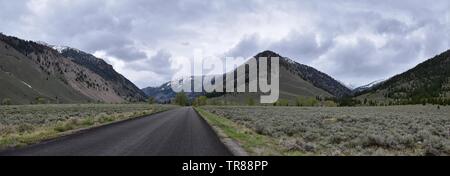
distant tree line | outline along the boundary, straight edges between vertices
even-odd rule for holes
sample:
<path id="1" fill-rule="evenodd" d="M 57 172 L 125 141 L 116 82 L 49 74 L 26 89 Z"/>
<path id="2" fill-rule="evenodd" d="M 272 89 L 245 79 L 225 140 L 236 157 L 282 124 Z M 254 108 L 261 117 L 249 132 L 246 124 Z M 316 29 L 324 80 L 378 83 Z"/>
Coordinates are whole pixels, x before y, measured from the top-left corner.
<path id="1" fill-rule="evenodd" d="M 11 99 L 9 98 L 3 98 L 1 102 L 1 105 L 11 105 L 12 103 Z"/>
<path id="2" fill-rule="evenodd" d="M 280 99 L 272 105 L 275 106 L 293 106 L 304 107 L 302 106 L 308 107 L 317 106 L 334 107 L 339 105 L 332 99 L 330 98 L 324 98 L 319 96 L 313 97 L 308 97 L 298 96 L 294 101 L 290 101 L 286 99 Z"/>
<path id="3" fill-rule="evenodd" d="M 343 99 L 339 100 L 339 105 L 342 106 L 385 106 L 406 105 L 418 105 L 420 104 L 425 105 L 429 104 L 434 105 L 450 105 L 450 99 L 441 97 L 439 98 L 427 98 L 419 99 L 415 98 L 403 99 L 398 99 L 382 101 L 370 100 L 366 98 L 362 101 L 357 99 L 351 98 Z"/>

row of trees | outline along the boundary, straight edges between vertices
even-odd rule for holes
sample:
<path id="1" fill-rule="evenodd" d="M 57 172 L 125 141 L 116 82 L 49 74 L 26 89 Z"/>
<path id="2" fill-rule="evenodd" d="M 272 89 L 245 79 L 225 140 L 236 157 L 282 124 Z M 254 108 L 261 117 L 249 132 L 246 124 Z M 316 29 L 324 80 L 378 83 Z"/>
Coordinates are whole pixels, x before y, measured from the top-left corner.
<path id="1" fill-rule="evenodd" d="M 450 99 L 444 98 L 437 98 L 415 99 L 412 98 L 408 99 L 402 99 L 386 101 L 382 101 L 370 100 L 366 98 L 363 100 L 361 100 L 349 97 L 339 98 L 341 99 L 330 98 L 322 99 L 318 98 L 314 99 L 315 98 L 298 97 L 294 103 L 287 101 L 289 100 L 281 99 L 272 105 L 277 106 L 323 106 L 327 107 L 346 106 L 382 106 L 405 105 L 416 105 L 420 104 L 425 105 L 429 104 L 434 105 L 450 105 Z"/>
<path id="2" fill-rule="evenodd" d="M 323 106 L 332 107 L 339 106 L 336 102 L 331 99 L 326 99 L 318 97 L 314 98 L 310 97 L 298 97 L 292 102 L 286 99 L 280 99 L 272 105 L 275 106 Z M 182 106 L 186 106 L 191 105 L 195 106 L 214 105 L 221 105 L 221 103 L 219 103 L 213 100 L 209 100 L 207 96 L 199 96 L 194 99 L 195 100 L 190 101 L 184 92 L 180 92 L 182 93 L 177 93 L 175 98 L 171 104 L 174 104 Z M 254 98 L 249 96 L 245 98 L 245 105 L 249 106 L 253 106 L 257 105 L 256 100 L 255 102 Z M 152 103 L 151 104 L 155 102 L 154 98 L 149 98 L 148 102 Z"/>
<path id="3" fill-rule="evenodd" d="M 32 104 L 45 104 L 49 103 L 46 98 L 40 97 L 36 97 L 34 101 L 30 102 Z M 8 98 L 4 98 L 2 99 L 1 100 L 0 105 L 12 105 L 13 103 L 12 99 Z"/>
<path id="4" fill-rule="evenodd" d="M 344 98 L 337 100 L 339 106 L 384 106 L 405 105 L 418 105 L 420 104 L 425 105 L 429 104 L 434 105 L 450 105 L 450 99 L 441 97 L 439 98 L 425 98 L 421 99 L 417 98 L 401 99 L 396 99 L 383 101 L 371 100 L 366 98 L 362 101 L 358 99 L 350 98 Z"/>
<path id="5" fill-rule="evenodd" d="M 428 98 L 420 99 L 412 98 L 410 99 L 398 99 L 380 102 L 374 100 L 370 100 L 364 99 L 364 101 L 363 102 L 358 104 L 359 105 L 379 106 L 383 106 L 402 105 L 416 105 L 420 104 L 425 105 L 429 104 L 436 105 L 450 105 L 450 99 L 442 98 Z"/>
<path id="6" fill-rule="evenodd" d="M 4 98 L 3 100 L 2 98 L 1 105 L 11 105 L 12 103 L 11 99 L 7 98 Z"/>
<path id="7" fill-rule="evenodd" d="M 290 102 L 289 100 L 284 99 L 280 99 L 275 103 L 272 105 L 277 106 L 297 106 L 301 107 L 306 106 L 306 107 L 311 106 L 319 106 L 334 107 L 338 105 L 332 100 L 322 98 L 318 97 L 314 98 L 310 97 L 302 97 L 300 96 L 296 98 L 294 102 Z"/>
<path id="8" fill-rule="evenodd" d="M 190 102 L 187 96 L 184 92 L 180 92 L 182 93 L 177 93 L 175 98 L 174 101 L 161 102 L 163 103 L 161 104 L 174 104 L 182 106 L 186 106 L 190 105 Z M 151 104 L 155 104 L 156 102 L 155 98 L 153 97 L 149 97 L 147 100 L 148 103 Z"/>
<path id="9" fill-rule="evenodd" d="M 450 99 L 446 98 L 438 98 L 416 99 L 400 99 L 380 102 L 375 100 L 370 100 L 366 98 L 363 100 L 355 99 L 350 97 L 338 99 L 330 98 L 322 98 L 318 97 L 314 98 L 310 97 L 297 97 L 294 101 L 290 101 L 286 99 L 279 99 L 277 102 L 273 103 L 273 106 L 319 106 L 331 107 L 342 106 L 381 106 L 404 105 L 413 105 L 420 104 L 424 105 L 428 104 L 437 105 L 450 105 Z M 174 100 L 163 103 L 166 104 L 174 104 L 182 106 L 187 106 L 191 105 L 195 106 L 214 105 L 224 105 L 224 103 L 217 100 L 209 100 L 207 96 L 200 96 L 191 101 L 189 99 L 185 93 L 182 92 L 177 94 Z M 41 97 L 37 97 L 34 101 L 30 103 L 35 104 L 44 104 L 49 103 L 46 98 Z M 257 104 L 252 97 L 247 97 L 245 100 L 245 104 L 249 106 L 253 106 Z M 0 105 L 12 105 L 13 103 L 10 98 L 3 98 Z M 156 103 L 156 101 L 153 97 L 149 97 L 147 101 L 150 105 Z"/>

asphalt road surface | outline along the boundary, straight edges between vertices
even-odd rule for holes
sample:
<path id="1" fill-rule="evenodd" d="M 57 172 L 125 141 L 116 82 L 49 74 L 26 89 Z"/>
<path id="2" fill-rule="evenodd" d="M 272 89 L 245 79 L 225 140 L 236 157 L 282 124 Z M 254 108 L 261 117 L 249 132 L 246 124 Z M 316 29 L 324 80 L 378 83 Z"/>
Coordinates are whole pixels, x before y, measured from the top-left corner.
<path id="1" fill-rule="evenodd" d="M 231 155 L 227 148 L 222 144 L 210 126 L 200 117 L 196 113 L 191 107 L 185 107 L 160 113 L 146 117 L 127 121 L 88 130 L 27 147 L 20 149 L 11 150 L 0 153 L 0 155 L 51 156 L 222 156 Z"/>

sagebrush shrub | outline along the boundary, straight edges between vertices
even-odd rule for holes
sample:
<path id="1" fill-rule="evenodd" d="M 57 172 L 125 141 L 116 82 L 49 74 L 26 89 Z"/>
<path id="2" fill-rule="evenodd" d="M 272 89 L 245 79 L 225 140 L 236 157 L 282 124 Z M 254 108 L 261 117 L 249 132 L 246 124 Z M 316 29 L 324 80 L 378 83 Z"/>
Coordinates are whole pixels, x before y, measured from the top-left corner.
<path id="1" fill-rule="evenodd" d="M 289 150 L 295 150 L 310 153 L 330 155 L 421 155 L 429 154 L 449 155 L 450 131 L 450 107 L 442 107 L 437 111 L 435 106 L 423 106 L 362 107 L 248 107 L 205 106 L 203 109 L 229 119 L 252 129 L 258 133 L 276 138 L 296 139 L 312 145 L 315 150 L 307 151 L 304 147 L 307 145 L 299 145 L 289 140 L 279 142 Z"/>

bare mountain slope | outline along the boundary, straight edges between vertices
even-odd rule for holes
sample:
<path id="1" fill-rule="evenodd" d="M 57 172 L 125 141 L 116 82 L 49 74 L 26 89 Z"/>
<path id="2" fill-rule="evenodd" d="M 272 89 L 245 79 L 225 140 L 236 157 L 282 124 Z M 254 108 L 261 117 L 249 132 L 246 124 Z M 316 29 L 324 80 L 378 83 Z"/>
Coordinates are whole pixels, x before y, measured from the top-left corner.
<path id="1" fill-rule="evenodd" d="M 259 64 L 259 58 L 264 57 L 268 58 L 269 60 L 274 57 L 278 57 L 280 66 L 280 94 L 279 99 L 295 100 L 298 97 L 319 97 L 326 98 L 347 96 L 351 95 L 351 90 L 336 80 L 324 73 L 319 71 L 312 67 L 298 63 L 288 58 L 282 56 L 272 51 L 264 51 L 253 57 L 257 59 L 258 66 Z M 225 94 L 221 97 L 225 102 L 243 103 L 246 101 L 247 97 L 258 98 L 261 93 L 233 93 L 231 94 Z M 269 67 L 267 72 L 270 72 Z M 245 77 L 248 81 L 248 76 Z M 246 84 L 248 84 L 247 80 Z"/>
<path id="2" fill-rule="evenodd" d="M 351 95 L 351 90 L 346 87 L 328 75 L 308 66 L 296 62 L 288 58 L 283 57 L 276 53 L 271 51 L 265 51 L 256 55 L 255 58 L 264 57 L 270 58 L 275 57 L 280 57 L 280 98 L 292 100 L 300 96 L 305 97 L 341 97 Z M 220 101 L 221 100 L 239 103 L 245 102 L 246 97 L 256 97 L 260 95 L 257 93 L 217 93 L 212 95 L 207 93 L 207 95 L 216 97 L 215 99 Z M 165 101 L 174 97 L 175 93 L 170 88 L 170 86 L 163 86 L 165 85 L 170 85 L 167 83 L 158 88 L 149 88 L 143 89 L 147 94 L 149 96 L 154 96 L 160 101 Z M 248 75 L 246 78 L 248 85 Z M 239 67 L 245 66 L 243 65 Z"/>
<path id="3" fill-rule="evenodd" d="M 44 71 L 30 59 L 17 51 L 13 48 L 1 41 L 0 42 L 0 99 L 5 101 L 8 99 L 14 104 L 21 104 L 36 103 L 39 98 L 46 98 L 55 102 L 59 101 L 60 103 L 69 102 L 86 102 L 91 99 L 82 94 L 60 80 L 59 75 L 50 75 Z"/>
<path id="4" fill-rule="evenodd" d="M 130 81 L 120 74 L 114 70 L 112 66 L 108 64 L 104 61 L 92 55 L 76 49 L 70 48 L 66 48 L 61 50 L 61 54 L 66 57 L 71 59 L 75 63 L 86 68 L 102 77 L 113 89 L 117 94 L 126 100 L 131 101 L 141 101 L 145 100 L 146 96 L 144 92 L 143 92 Z"/>
<path id="5" fill-rule="evenodd" d="M 0 99 L 10 99 L 13 104 L 22 104 L 39 102 L 60 103 L 91 102 L 106 102 L 110 103 L 125 102 L 128 96 L 121 96 L 116 87 L 121 87 L 116 85 L 122 83 L 112 83 L 103 75 L 98 74 L 90 69 L 73 61 L 52 48 L 48 46 L 34 42 L 22 40 L 14 37 L 11 37 L 0 34 L 0 44 L 2 49 L 0 50 L 1 62 L 0 69 L 2 93 L 0 95 Z M 141 94 L 142 92 L 138 91 L 133 94 Z M 141 97 L 135 100 L 144 100 Z"/>

